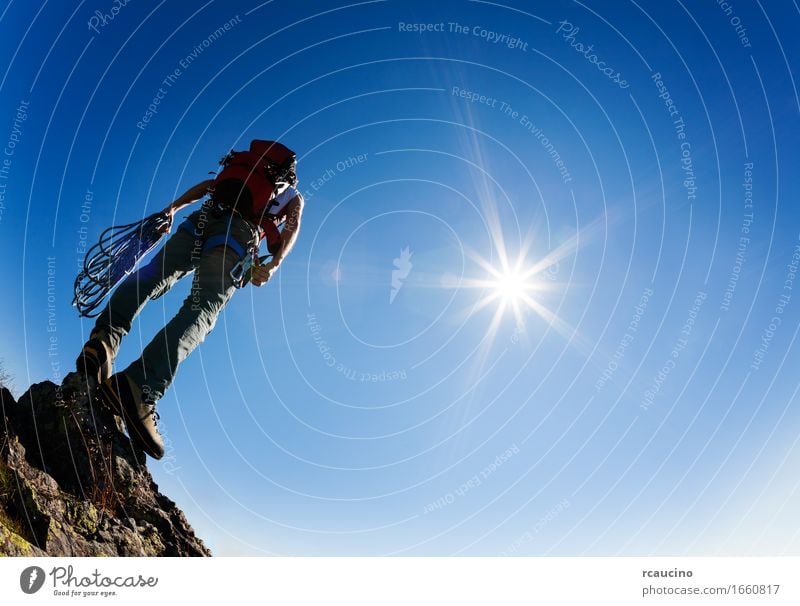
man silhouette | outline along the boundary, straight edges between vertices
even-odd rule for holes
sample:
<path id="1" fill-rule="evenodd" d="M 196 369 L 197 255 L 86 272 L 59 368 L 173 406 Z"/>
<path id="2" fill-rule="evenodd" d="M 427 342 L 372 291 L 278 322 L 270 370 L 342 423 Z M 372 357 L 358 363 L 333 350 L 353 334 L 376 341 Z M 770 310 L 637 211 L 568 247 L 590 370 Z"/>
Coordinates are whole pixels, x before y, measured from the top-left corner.
<path id="1" fill-rule="evenodd" d="M 251 254 L 257 259 L 258 244 L 264 238 L 273 257 L 266 263 L 253 265 L 251 280 L 256 287 L 267 283 L 294 245 L 298 235 L 303 207 L 303 198 L 296 188 L 296 162 L 294 152 L 277 142 L 255 140 L 247 152 L 232 152 L 223 161 L 225 166 L 216 179 L 203 181 L 190 188 L 163 211 L 169 217 L 210 193 L 211 199 L 187 218 L 148 264 L 130 275 L 114 292 L 77 360 L 78 369 L 99 383 L 101 398 L 125 420 L 130 438 L 156 460 L 164 455 L 163 441 L 158 431 L 156 405 L 174 379 L 179 365 L 201 343 L 214 327 L 217 317 L 237 288 L 231 273 L 235 265 Z M 179 280 L 192 272 L 193 278 L 191 291 L 178 312 L 144 349 L 140 357 L 121 372 L 111 375 L 113 363 L 123 338 L 130 330 L 133 321 L 147 302 L 164 294 Z"/>

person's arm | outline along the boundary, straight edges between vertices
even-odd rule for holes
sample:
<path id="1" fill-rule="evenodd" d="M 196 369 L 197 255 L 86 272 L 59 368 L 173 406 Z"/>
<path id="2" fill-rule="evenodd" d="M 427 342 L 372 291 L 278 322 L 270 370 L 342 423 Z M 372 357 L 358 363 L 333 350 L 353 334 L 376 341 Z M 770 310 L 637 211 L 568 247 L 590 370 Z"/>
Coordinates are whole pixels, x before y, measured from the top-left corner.
<path id="1" fill-rule="evenodd" d="M 294 246 L 299 233 L 304 203 L 303 196 L 299 193 L 287 204 L 285 211 L 286 220 L 281 233 L 282 245 L 279 250 L 272 259 L 263 265 L 256 265 L 253 267 L 251 280 L 255 286 L 261 286 L 269 280 L 282 262 Z"/>
<path id="2" fill-rule="evenodd" d="M 214 183 L 214 179 L 210 179 L 201 182 L 193 186 L 187 190 L 178 198 L 162 211 L 170 217 L 170 226 L 171 228 L 172 219 L 176 213 L 200 199 L 204 197 L 210 190 Z"/>
<path id="3" fill-rule="evenodd" d="M 285 211 L 286 219 L 281 233 L 282 245 L 279 250 L 273 257 L 267 265 L 271 263 L 277 268 L 293 247 L 297 239 L 299 233 L 302 216 L 304 201 L 302 194 L 298 193 L 287 205 Z"/>

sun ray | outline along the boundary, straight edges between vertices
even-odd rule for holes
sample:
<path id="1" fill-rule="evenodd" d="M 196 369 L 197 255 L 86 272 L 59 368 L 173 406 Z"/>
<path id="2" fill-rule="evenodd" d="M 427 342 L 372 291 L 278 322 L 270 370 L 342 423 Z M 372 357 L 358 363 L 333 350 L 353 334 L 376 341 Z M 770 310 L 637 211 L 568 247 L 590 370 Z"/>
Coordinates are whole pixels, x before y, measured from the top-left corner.
<path id="1" fill-rule="evenodd" d="M 472 270 L 477 272 L 459 279 L 439 280 L 439 285 L 444 288 L 455 288 L 463 292 L 474 291 L 479 294 L 462 312 L 463 321 L 472 317 L 479 322 L 489 322 L 483 332 L 485 341 L 476 353 L 476 361 L 480 368 L 496 340 L 504 319 L 512 319 L 515 329 L 525 332 L 531 317 L 538 317 L 573 347 L 582 352 L 590 350 L 590 343 L 578 330 L 548 306 L 547 300 L 552 294 L 563 291 L 565 284 L 555 280 L 548 270 L 554 265 L 574 257 L 578 251 L 594 241 L 608 226 L 608 214 L 582 227 L 575 234 L 542 257 L 536 258 L 531 254 L 536 238 L 529 233 L 511 253 L 501 232 L 496 229 L 496 216 L 488 217 L 493 254 L 487 257 L 469 246 L 463 248 L 465 256 L 473 262 Z M 478 313 L 491 306 L 496 306 L 490 316 L 478 318 Z"/>
<path id="2" fill-rule="evenodd" d="M 581 229 L 549 253 L 533 264 L 525 271 L 525 277 L 533 276 L 545 270 L 555 264 L 573 255 L 580 249 L 586 246 L 595 239 L 598 235 L 606 230 L 608 222 L 615 222 L 620 219 L 613 219 L 611 213 L 608 213 L 601 218 L 596 219 Z"/>
<path id="3" fill-rule="evenodd" d="M 485 291 L 466 314 L 471 315 L 493 304 L 498 304 L 487 329 L 488 343 L 492 341 L 498 330 L 504 316 L 509 313 L 514 317 L 515 326 L 525 326 L 527 312 L 533 312 L 549 324 L 560 335 L 569 340 L 577 339 L 576 330 L 547 307 L 536 295 L 556 291 L 561 286 L 540 275 L 557 256 L 549 256 L 529 266 L 526 263 L 525 255 L 521 254 L 504 268 L 494 266 L 485 259 L 476 254 L 474 258 L 477 266 L 484 270 L 487 275 L 482 278 L 466 278 L 461 280 L 458 288 L 475 289 Z M 565 247 L 557 249 L 558 258 L 563 258 L 575 250 L 576 244 L 571 241 Z"/>

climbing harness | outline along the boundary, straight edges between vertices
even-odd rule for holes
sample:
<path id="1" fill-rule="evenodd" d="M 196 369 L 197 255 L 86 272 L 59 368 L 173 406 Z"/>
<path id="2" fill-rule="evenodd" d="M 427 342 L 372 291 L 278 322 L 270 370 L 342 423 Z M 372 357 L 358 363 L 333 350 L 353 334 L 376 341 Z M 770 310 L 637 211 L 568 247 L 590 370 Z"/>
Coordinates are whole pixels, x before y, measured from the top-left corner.
<path id="1" fill-rule="evenodd" d="M 184 229 L 194 236 L 202 250 L 207 250 L 221 246 L 225 246 L 238 256 L 239 260 L 229 273 L 236 288 L 243 288 L 250 280 L 252 268 L 258 258 L 258 264 L 262 263 L 273 255 L 259 256 L 260 229 L 235 209 L 215 201 L 213 198 L 206 202 L 201 209 L 207 213 L 217 218 L 236 215 L 252 228 L 251 240 L 253 244 L 247 249 L 230 235 L 230 222 L 228 232 L 207 236 L 205 226 L 200 230 L 188 217 L 179 225 L 179 229 Z"/>

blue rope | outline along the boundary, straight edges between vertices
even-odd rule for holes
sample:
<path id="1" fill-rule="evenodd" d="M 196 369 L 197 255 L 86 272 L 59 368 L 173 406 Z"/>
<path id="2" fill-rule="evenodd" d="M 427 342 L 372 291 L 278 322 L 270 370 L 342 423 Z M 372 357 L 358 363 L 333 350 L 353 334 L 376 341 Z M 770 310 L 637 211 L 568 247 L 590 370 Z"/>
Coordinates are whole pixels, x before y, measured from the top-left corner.
<path id="1" fill-rule="evenodd" d="M 134 270 L 141 258 L 148 254 L 169 230 L 171 219 L 166 213 L 156 213 L 138 222 L 120 226 L 113 226 L 103 231 L 98 242 L 88 250 L 83 262 L 83 269 L 77 276 L 74 286 L 75 295 L 72 303 L 78 310 L 80 316 L 90 318 L 96 317 L 101 312 L 97 310 L 104 300 L 117 284 Z"/>

